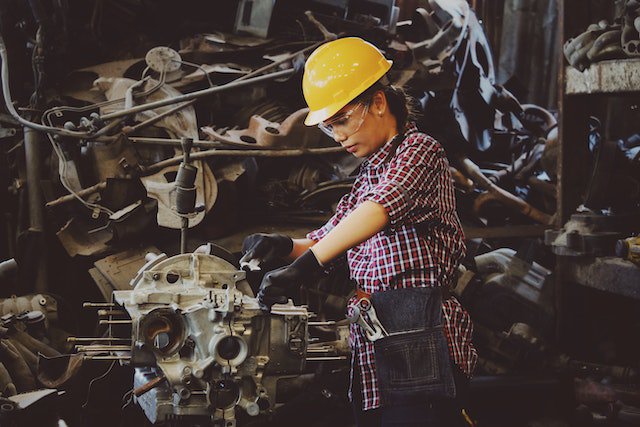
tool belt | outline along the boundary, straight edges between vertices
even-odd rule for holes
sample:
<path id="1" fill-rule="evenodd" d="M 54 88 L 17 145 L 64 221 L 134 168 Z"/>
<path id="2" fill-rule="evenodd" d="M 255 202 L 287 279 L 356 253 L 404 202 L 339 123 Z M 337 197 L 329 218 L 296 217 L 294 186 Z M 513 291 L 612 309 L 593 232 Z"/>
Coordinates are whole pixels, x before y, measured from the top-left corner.
<path id="1" fill-rule="evenodd" d="M 432 398 L 454 398 L 456 392 L 448 344 L 443 328 L 442 299 L 442 292 L 439 288 L 416 287 L 412 288 L 397 289 L 371 294 L 369 299 L 386 335 L 373 341 L 376 369 L 382 405 L 389 405 L 423 403 Z"/>

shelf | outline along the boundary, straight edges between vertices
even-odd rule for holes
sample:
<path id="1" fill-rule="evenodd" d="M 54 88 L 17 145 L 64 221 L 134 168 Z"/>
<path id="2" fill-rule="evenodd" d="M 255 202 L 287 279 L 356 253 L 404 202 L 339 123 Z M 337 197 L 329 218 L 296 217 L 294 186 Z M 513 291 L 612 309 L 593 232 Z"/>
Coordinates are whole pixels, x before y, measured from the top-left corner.
<path id="1" fill-rule="evenodd" d="M 592 64 L 589 68 L 582 72 L 572 67 L 566 67 L 566 81 L 565 94 L 570 95 L 593 94 L 616 94 L 640 92 L 640 58 L 635 59 L 615 60 L 604 61 Z"/>
<path id="2" fill-rule="evenodd" d="M 640 267 L 630 262 L 619 258 L 607 257 L 598 257 L 591 261 L 577 260 L 567 260 L 567 272 L 570 279 L 582 285 L 603 291 L 636 299 L 640 299 Z"/>

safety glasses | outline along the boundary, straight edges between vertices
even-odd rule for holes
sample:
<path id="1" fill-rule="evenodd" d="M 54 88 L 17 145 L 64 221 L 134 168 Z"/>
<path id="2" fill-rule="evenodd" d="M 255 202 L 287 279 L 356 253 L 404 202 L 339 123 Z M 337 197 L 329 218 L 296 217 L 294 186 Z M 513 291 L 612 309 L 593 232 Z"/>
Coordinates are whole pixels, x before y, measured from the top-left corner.
<path id="1" fill-rule="evenodd" d="M 340 136 L 345 139 L 359 131 L 365 119 L 369 107 L 368 103 L 359 102 L 354 107 L 347 111 L 340 113 L 326 121 L 319 123 L 318 126 L 325 134 L 334 139 L 338 136 Z M 358 110 L 363 110 L 359 115 Z"/>

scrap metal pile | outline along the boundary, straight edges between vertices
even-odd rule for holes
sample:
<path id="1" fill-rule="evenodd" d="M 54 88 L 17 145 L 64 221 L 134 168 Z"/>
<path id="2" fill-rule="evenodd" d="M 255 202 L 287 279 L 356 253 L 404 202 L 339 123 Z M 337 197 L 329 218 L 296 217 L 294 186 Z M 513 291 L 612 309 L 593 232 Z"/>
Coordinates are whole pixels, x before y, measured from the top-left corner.
<path id="1" fill-rule="evenodd" d="M 338 199 L 349 190 L 359 162 L 317 129 L 303 126 L 304 104 L 300 88 L 304 58 L 325 40 L 357 34 L 377 45 L 394 63 L 389 78 L 415 96 L 419 127 L 437 138 L 447 150 L 457 190 L 459 213 L 467 232 L 469 252 L 454 290 L 475 318 L 482 374 L 555 372 L 585 366 L 551 349 L 554 320 L 552 258 L 536 239 L 517 239 L 516 229 L 540 236 L 551 226 L 556 207 L 557 129 L 554 114 L 536 105 L 522 104 L 496 81 L 493 57 L 482 27 L 465 0 L 430 0 L 407 21 L 399 21 L 395 1 L 242 1 L 214 6 L 200 2 L 148 4 L 141 0 L 94 2 L 33 0 L 4 6 L 1 16 L 2 93 L 7 114 L 1 116 L 3 204 L 8 233 L 2 253 L 18 262 L 17 279 L 1 278 L 2 295 L 59 294 L 68 299 L 66 328 L 81 336 L 96 332 L 75 322 L 80 316 L 72 303 L 101 297 L 100 323 L 94 338 L 74 338 L 79 359 L 116 361 L 135 368 L 131 394 L 151 422 L 203 419 L 233 427 L 237 418 L 270 415 L 287 400 L 280 395 L 293 395 L 326 379 L 326 371 L 347 373 L 344 307 L 353 288 L 342 265 L 327 279 L 294 298 L 296 303 L 262 314 L 252 297 L 260 278 L 239 269 L 236 255 L 247 230 L 281 226 L 308 231 L 329 218 Z M 43 386 L 65 389 L 69 384 L 51 373 L 51 364 L 44 363 L 49 378 L 26 386 L 1 388 L 2 399 Z M 229 245 L 210 254 L 179 254 L 177 229 L 182 229 L 182 248 L 195 249 L 200 243 L 215 240 Z M 0 378 L 20 378 L 20 368 L 8 363 L 1 353 Z M 23 306 L 1 306 L 0 315 L 25 316 Z M 33 362 L 32 354 L 16 352 L 23 360 Z M 10 332 L 2 347 L 9 348 Z M 67 365 L 63 373 L 77 372 Z M 56 351 L 69 352 L 63 344 Z"/>
<path id="2" fill-rule="evenodd" d="M 606 60 L 640 57 L 640 2 L 636 0 L 624 0 L 621 13 L 611 24 L 605 20 L 589 25 L 583 33 L 566 41 L 564 48 L 564 54 L 570 65 L 581 71 L 585 70 L 590 64 Z"/>

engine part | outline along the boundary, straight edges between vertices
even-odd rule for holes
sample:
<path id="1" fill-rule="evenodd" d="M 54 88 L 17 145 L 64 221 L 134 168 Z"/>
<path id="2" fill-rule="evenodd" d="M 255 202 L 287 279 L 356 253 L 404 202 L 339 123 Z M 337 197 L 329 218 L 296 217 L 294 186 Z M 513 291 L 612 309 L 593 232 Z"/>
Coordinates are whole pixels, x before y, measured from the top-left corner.
<path id="1" fill-rule="evenodd" d="M 133 291 L 113 291 L 113 298 L 130 316 L 132 346 L 126 351 L 116 344 L 85 346 L 81 349 L 88 355 L 93 350 L 108 350 L 115 357 L 129 360 L 135 369 L 134 388 L 140 392 L 136 399 L 151 422 L 161 422 L 174 416 L 210 417 L 212 421 L 224 420 L 226 426 L 235 426 L 235 410 L 242 410 L 252 417 L 275 406 L 277 379 L 302 373 L 305 368 L 308 338 L 307 321 L 309 314 L 305 308 L 292 305 L 274 305 L 270 315 L 262 312 L 245 278 L 245 273 L 217 256 L 203 254 L 184 254 L 168 258 L 164 255 L 155 256 L 142 268 L 131 282 Z M 114 329 L 118 327 L 118 320 L 108 320 Z"/>
<path id="2" fill-rule="evenodd" d="M 540 332 L 545 334 L 552 329 L 554 316 L 552 292 L 551 271 L 539 264 L 522 259 L 513 249 L 501 248 L 485 254 L 479 255 L 474 258 L 477 269 L 477 274 L 483 282 L 477 290 L 470 287 L 471 295 L 466 292 L 463 296 L 465 302 L 474 316 L 474 321 L 499 331 L 507 330 L 514 322 L 526 323 Z"/>
<path id="3" fill-rule="evenodd" d="M 634 231 L 638 223 L 638 214 L 612 215 L 599 214 L 591 212 L 573 214 L 568 222 L 559 230 L 545 230 L 545 243 L 551 246 L 553 252 L 558 255 L 576 257 L 593 255 L 598 256 L 611 256 L 615 254 L 615 247 L 617 240 L 624 238 Z"/>
<path id="4" fill-rule="evenodd" d="M 631 57 L 640 57 L 640 2 L 637 0 L 626 0 L 624 7 L 623 24 L 621 39 L 622 48 L 627 55 Z"/>
<path id="5" fill-rule="evenodd" d="M 640 265 L 640 236 L 635 236 L 620 240 L 616 242 L 615 252 L 617 256 L 628 260 Z"/>
<path id="6" fill-rule="evenodd" d="M 57 301 L 49 295 L 41 294 L 37 294 L 33 295 L 25 295 L 20 297 L 14 296 L 10 298 L 0 299 L 0 317 L 3 317 L 7 315 L 18 315 L 25 312 L 39 312 L 44 314 L 47 323 L 57 321 L 58 317 L 58 312 Z"/>
<path id="7" fill-rule="evenodd" d="M 224 136 L 218 133 L 210 127 L 201 128 L 212 140 L 219 141 L 226 144 L 244 147 L 265 148 L 311 148 L 325 145 L 327 141 L 322 132 L 315 127 L 309 128 L 304 125 L 304 119 L 308 112 L 308 108 L 304 108 L 288 116 L 281 124 L 270 122 L 259 116 L 255 115 L 250 118 L 248 130 L 229 130 Z"/>

